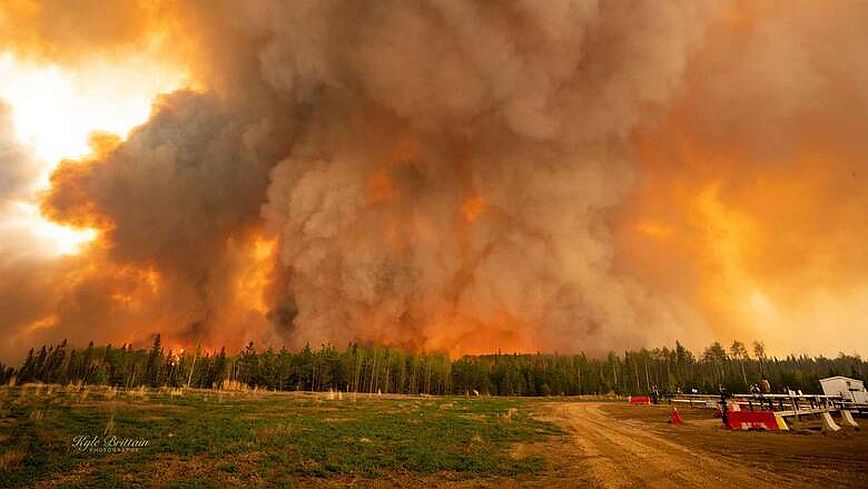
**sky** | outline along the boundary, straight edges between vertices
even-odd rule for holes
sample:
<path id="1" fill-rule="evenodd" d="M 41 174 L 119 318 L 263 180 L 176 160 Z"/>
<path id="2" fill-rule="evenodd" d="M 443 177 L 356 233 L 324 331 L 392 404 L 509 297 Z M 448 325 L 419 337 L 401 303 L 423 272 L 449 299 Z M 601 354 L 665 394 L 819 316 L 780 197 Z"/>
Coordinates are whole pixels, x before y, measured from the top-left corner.
<path id="1" fill-rule="evenodd" d="M 31 346 L 63 340 L 144 346 L 159 332 L 168 348 L 238 349 L 248 341 L 277 347 L 362 342 L 457 355 L 496 351 L 604 353 L 681 342 L 695 349 L 712 343 L 761 340 L 772 354 L 868 353 L 868 64 L 868 4 L 854 0 L 821 9 L 808 0 L 574 1 L 483 3 L 455 0 L 405 1 L 137 0 L 109 5 L 97 0 L 11 0 L 0 5 L 0 359 L 17 362 Z"/>

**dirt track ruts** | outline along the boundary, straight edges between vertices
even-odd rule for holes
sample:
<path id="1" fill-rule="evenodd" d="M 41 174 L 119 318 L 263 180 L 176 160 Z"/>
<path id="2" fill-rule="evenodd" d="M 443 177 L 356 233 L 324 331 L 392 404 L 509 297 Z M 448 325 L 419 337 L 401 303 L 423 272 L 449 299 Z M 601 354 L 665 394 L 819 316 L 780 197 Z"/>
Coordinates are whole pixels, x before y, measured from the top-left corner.
<path id="1" fill-rule="evenodd" d="M 746 468 L 711 453 L 690 449 L 673 442 L 658 434 L 635 425 L 629 421 L 616 421 L 606 415 L 597 403 L 565 403 L 558 405 L 552 414 L 560 424 L 570 430 L 570 435 L 594 484 L 606 487 L 747 487 L 755 488 L 788 486 L 787 481 L 767 471 Z"/>

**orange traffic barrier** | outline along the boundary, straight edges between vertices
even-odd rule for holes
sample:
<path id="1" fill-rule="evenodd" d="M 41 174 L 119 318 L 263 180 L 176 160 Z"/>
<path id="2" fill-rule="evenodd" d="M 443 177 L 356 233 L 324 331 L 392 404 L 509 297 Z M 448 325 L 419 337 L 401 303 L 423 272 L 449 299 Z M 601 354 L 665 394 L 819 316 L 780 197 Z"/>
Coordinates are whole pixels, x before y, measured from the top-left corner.
<path id="1" fill-rule="evenodd" d="M 684 423 L 676 407 L 673 406 L 673 407 L 670 413 L 669 422 L 672 424 L 680 424 Z"/>

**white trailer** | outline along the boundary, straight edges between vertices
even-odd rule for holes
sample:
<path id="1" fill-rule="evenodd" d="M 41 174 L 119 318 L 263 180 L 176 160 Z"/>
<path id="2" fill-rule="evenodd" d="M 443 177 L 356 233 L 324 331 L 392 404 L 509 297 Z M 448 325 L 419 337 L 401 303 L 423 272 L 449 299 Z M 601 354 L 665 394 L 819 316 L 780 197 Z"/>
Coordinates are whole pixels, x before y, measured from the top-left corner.
<path id="1" fill-rule="evenodd" d="M 868 404 L 868 393 L 865 388 L 863 381 L 842 376 L 835 376 L 824 379 L 820 379 L 820 383 L 825 396 L 841 396 L 844 400 L 859 404 Z"/>

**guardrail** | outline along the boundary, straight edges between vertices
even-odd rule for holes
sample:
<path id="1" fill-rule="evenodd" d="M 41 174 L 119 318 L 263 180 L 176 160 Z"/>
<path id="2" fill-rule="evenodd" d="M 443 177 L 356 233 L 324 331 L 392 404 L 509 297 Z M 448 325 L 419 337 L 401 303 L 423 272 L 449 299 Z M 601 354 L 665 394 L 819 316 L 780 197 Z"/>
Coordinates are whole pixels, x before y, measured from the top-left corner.
<path id="1" fill-rule="evenodd" d="M 807 414 L 807 411 L 832 411 L 842 409 L 856 411 L 868 411 L 868 406 L 855 404 L 838 396 L 817 395 L 811 394 L 806 395 L 772 394 L 731 394 L 726 402 L 734 402 L 753 411 L 754 409 L 787 412 L 792 412 L 796 414 Z M 717 407 L 720 401 L 720 395 L 700 394 L 679 394 L 661 399 L 673 403 L 686 403 L 693 407 L 703 404 L 707 407 Z"/>

